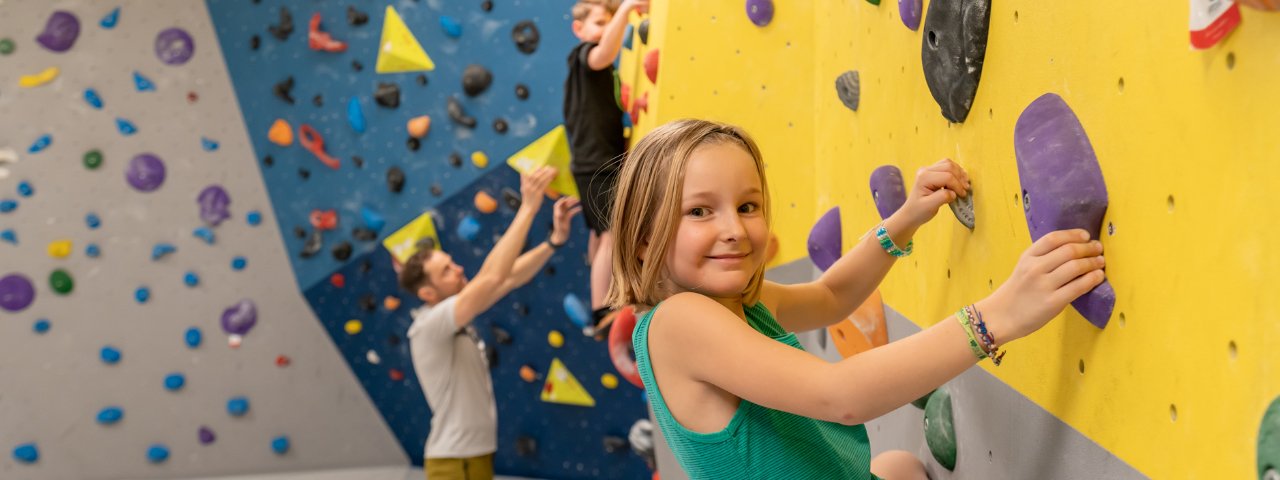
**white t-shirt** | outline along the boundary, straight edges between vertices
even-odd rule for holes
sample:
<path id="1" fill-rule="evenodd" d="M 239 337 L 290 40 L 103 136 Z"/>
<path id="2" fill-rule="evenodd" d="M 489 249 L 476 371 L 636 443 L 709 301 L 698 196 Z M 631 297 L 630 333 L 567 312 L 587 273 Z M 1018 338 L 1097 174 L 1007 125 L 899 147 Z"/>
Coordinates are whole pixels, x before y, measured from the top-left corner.
<path id="1" fill-rule="evenodd" d="M 457 296 L 453 296 L 433 306 L 423 306 L 413 312 L 414 320 L 408 331 L 409 344 L 415 370 L 433 415 L 424 454 L 425 458 L 467 458 L 497 452 L 496 405 L 487 361 L 473 327 L 458 328 L 453 317 Z"/>

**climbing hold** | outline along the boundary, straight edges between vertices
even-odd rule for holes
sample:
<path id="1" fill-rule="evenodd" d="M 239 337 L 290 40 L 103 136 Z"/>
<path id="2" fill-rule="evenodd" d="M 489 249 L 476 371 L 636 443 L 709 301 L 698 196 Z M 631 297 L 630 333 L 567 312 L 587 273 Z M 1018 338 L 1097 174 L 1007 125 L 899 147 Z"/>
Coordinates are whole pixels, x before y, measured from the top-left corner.
<path id="1" fill-rule="evenodd" d="M 429 189 L 430 193 L 435 197 L 439 197 L 442 195 L 443 191 L 442 187 L 437 183 L 433 182 Z"/>
<path id="2" fill-rule="evenodd" d="M 184 274 L 183 281 L 188 287 L 196 287 L 199 283 L 199 276 L 193 272 L 189 271 Z"/>
<path id="3" fill-rule="evenodd" d="M 644 69 L 646 76 L 651 82 L 656 84 L 657 74 L 658 76 L 659 56 L 659 48 L 654 48 L 647 53 L 644 60 Z"/>
<path id="4" fill-rule="evenodd" d="M 564 342 L 564 337 L 562 333 L 556 330 L 551 330 L 548 334 L 547 340 L 549 345 L 555 348 L 559 348 L 563 346 Z"/>
<path id="5" fill-rule="evenodd" d="M 28 153 L 37 153 L 49 147 L 52 142 L 52 135 L 44 134 L 37 138 L 28 149 Z"/>
<path id="6" fill-rule="evenodd" d="M 161 444 L 152 444 L 147 451 L 147 457 L 150 462 L 155 464 L 164 463 L 168 458 L 170 454 L 169 449 L 165 446 Z"/>
<path id="7" fill-rule="evenodd" d="M 144 286 L 140 286 L 135 290 L 134 297 L 136 302 L 140 304 L 144 304 L 149 301 L 150 297 L 150 291 L 148 287 Z"/>
<path id="8" fill-rule="evenodd" d="M 354 155 L 352 158 L 352 163 L 358 168 L 363 168 L 365 162 L 363 158 L 364 157 L 362 157 L 358 155 Z"/>
<path id="9" fill-rule="evenodd" d="M 381 359 L 377 352 L 373 350 L 368 350 L 366 353 L 366 360 L 371 364 L 377 365 L 381 363 Z"/>
<path id="10" fill-rule="evenodd" d="M 421 145 L 420 139 L 415 138 L 411 137 L 407 139 L 406 144 L 408 149 L 415 152 L 419 150 Z"/>
<path id="11" fill-rule="evenodd" d="M 205 426 L 201 426 L 198 430 L 198 441 L 203 445 L 207 445 L 211 444 L 216 441 L 216 435 L 209 427 Z"/>
<path id="12" fill-rule="evenodd" d="M 904 25 L 909 29 L 913 31 L 918 30 L 923 12 L 922 4 L 922 0 L 899 0 L 899 11 L 900 17 Z"/>
<path id="13" fill-rule="evenodd" d="M 188 347 L 194 349 L 200 346 L 202 342 L 202 331 L 196 327 L 189 327 L 184 334 L 184 341 Z"/>
<path id="14" fill-rule="evenodd" d="M 518 210 L 522 202 L 521 195 L 509 188 L 504 188 L 502 191 L 503 202 L 512 210 Z"/>
<path id="15" fill-rule="evenodd" d="M 537 454 L 537 444 L 536 439 L 523 435 L 517 437 L 515 450 L 520 457 L 531 457 Z"/>
<path id="16" fill-rule="evenodd" d="M 300 252 L 300 256 L 303 258 L 310 258 L 319 252 L 323 247 L 323 239 L 320 230 L 316 230 L 311 232 L 309 236 L 305 239 L 304 245 Z"/>
<path id="17" fill-rule="evenodd" d="M 642 43 L 643 44 L 647 45 L 650 22 L 649 18 L 646 18 L 641 21 L 637 30 L 638 35 Z"/>
<path id="18" fill-rule="evenodd" d="M 0 232 L 0 239 L 6 242 L 14 245 L 18 244 L 17 236 L 16 232 L 12 229 L 5 229 Z"/>
<path id="19" fill-rule="evenodd" d="M 459 38 L 462 34 L 462 25 L 455 19 L 449 16 L 442 15 L 439 20 L 442 28 L 447 36 L 453 38 Z"/>
<path id="20" fill-rule="evenodd" d="M 359 241 L 372 241 L 377 239 L 377 233 L 374 231 L 364 227 L 357 227 L 352 230 L 352 237 Z"/>
<path id="21" fill-rule="evenodd" d="M 394 311 L 400 306 L 401 302 L 399 298 L 392 296 L 386 296 L 383 301 L 383 308 L 389 311 Z"/>
<path id="22" fill-rule="evenodd" d="M 747 16 L 752 23 L 759 27 L 767 26 L 772 20 L 774 13 L 774 5 L 772 0 L 747 0 L 746 5 Z"/>
<path id="23" fill-rule="evenodd" d="M 257 35 L 253 35 L 250 39 L 250 46 L 251 50 L 256 51 L 260 48 L 261 42 L 261 38 Z"/>
<path id="24" fill-rule="evenodd" d="M 82 160 L 85 167 L 90 170 L 95 170 L 100 167 L 103 161 L 103 156 L 101 152 L 95 149 L 96 150 L 91 150 L 85 153 Z"/>
<path id="25" fill-rule="evenodd" d="M 528 365 L 522 365 L 519 370 L 519 375 L 524 382 L 533 383 L 538 379 L 538 375 L 536 370 L 532 366 Z"/>
<path id="26" fill-rule="evenodd" d="M 214 233 L 210 228 L 204 227 L 198 227 L 193 230 L 193 236 L 201 239 L 210 245 L 214 244 L 216 237 Z"/>
<path id="27" fill-rule="evenodd" d="M 14 211 L 18 206 L 18 201 L 10 199 L 6 199 L 4 200 L 0 200 L 0 213 L 8 213 Z"/>
<path id="28" fill-rule="evenodd" d="M 111 425 L 119 422 L 123 417 L 123 410 L 119 407 L 112 406 L 110 407 L 105 407 L 99 411 L 96 418 L 97 422 L 102 425 Z"/>
<path id="29" fill-rule="evenodd" d="M 988 36 L 990 9 L 990 0 L 941 0 L 931 2 L 925 21 L 925 32 L 922 43 L 922 61 L 926 82 L 933 97 L 940 107 L 944 117 L 955 123 L 962 123 L 970 111 L 980 80 Z"/>
<path id="30" fill-rule="evenodd" d="M 231 268 L 236 271 L 241 271 L 247 267 L 247 259 L 242 256 L 237 256 L 232 259 L 231 264 Z"/>
<path id="31" fill-rule="evenodd" d="M 840 211 L 838 206 L 830 209 L 814 224 L 808 237 L 808 249 L 810 259 L 821 271 L 825 271 L 842 256 L 842 239 Z"/>
<path id="32" fill-rule="evenodd" d="M 873 170 L 870 179 L 870 185 L 873 201 L 881 218 L 886 220 L 906 202 L 906 190 L 901 171 L 897 166 L 885 165 Z"/>
<path id="33" fill-rule="evenodd" d="M 836 78 L 835 85 L 838 97 L 843 104 L 851 110 L 856 112 L 859 106 L 860 100 L 860 81 L 859 72 L 855 71 L 847 71 Z"/>
<path id="34" fill-rule="evenodd" d="M 227 406 L 227 410 L 230 415 L 236 417 L 240 417 L 246 414 L 250 408 L 249 400 L 245 397 L 241 396 L 237 396 L 228 400 Z"/>
<path id="35" fill-rule="evenodd" d="M 614 317 L 608 336 L 608 350 L 611 361 L 618 372 L 630 383 L 639 388 L 644 389 L 636 364 L 633 346 L 631 340 L 637 320 L 633 308 L 628 306 L 618 310 Z"/>
<path id="36" fill-rule="evenodd" d="M 310 224 L 317 230 L 332 230 L 337 227 L 338 218 L 337 213 L 334 209 L 326 210 L 313 209 L 309 216 Z"/>
<path id="37" fill-rule="evenodd" d="M 1280 396 L 1271 402 L 1262 418 L 1258 433 L 1256 458 L 1259 478 L 1261 480 L 1273 480 L 1280 471 Z"/>
<path id="38" fill-rule="evenodd" d="M 377 73 L 396 73 L 425 70 L 429 71 L 434 69 L 434 64 L 417 40 L 391 5 L 388 5 L 385 11 L 385 18 L 381 35 L 379 51 L 375 69 Z"/>
<path id="39" fill-rule="evenodd" d="M 973 192 L 971 189 L 966 192 L 968 196 L 962 197 L 957 196 L 956 200 L 953 201 L 948 204 L 954 215 L 960 223 L 972 231 L 976 225 L 976 219 L 973 204 Z"/>
<path id="40" fill-rule="evenodd" d="M 345 276 L 341 273 L 334 273 L 330 278 L 330 283 L 336 288 L 343 288 L 345 285 Z"/>
<path id="41" fill-rule="evenodd" d="M 528 99 L 530 93 L 529 89 L 526 85 L 522 84 L 517 84 L 515 87 L 515 94 L 518 99 L 523 100 Z"/>
<path id="42" fill-rule="evenodd" d="M 515 25 L 512 30 L 512 39 L 516 45 L 517 49 L 524 54 L 533 54 L 537 49 L 540 42 L 540 33 L 536 25 L 530 20 L 522 20 Z"/>
<path id="43" fill-rule="evenodd" d="M 33 324 L 33 331 L 37 334 L 44 334 L 48 332 L 51 326 L 50 322 L 46 319 L 37 319 Z"/>
<path id="44" fill-rule="evenodd" d="M 548 371 L 540 399 L 545 402 L 588 407 L 595 407 L 595 401 L 576 378 L 558 358 L 553 358 L 551 367 Z"/>
<path id="45" fill-rule="evenodd" d="M 456 232 L 459 237 L 469 242 L 476 240 L 480 229 L 480 223 L 473 217 L 468 215 L 461 219 L 457 227 Z"/>
<path id="46" fill-rule="evenodd" d="M 251 226 L 259 226 L 262 220 L 262 214 L 258 211 L 254 210 L 250 211 L 246 214 L 246 223 Z"/>
<path id="47" fill-rule="evenodd" d="M 288 122 L 283 119 L 276 119 L 268 131 L 268 138 L 271 142 L 283 147 L 287 147 L 292 145 L 294 139 L 292 129 Z"/>
<path id="48" fill-rule="evenodd" d="M 473 128 L 476 126 L 477 122 L 475 118 L 467 115 L 461 103 L 455 98 L 455 97 L 450 96 L 447 101 L 447 110 L 451 120 L 458 124 L 468 128 Z"/>
<path id="49" fill-rule="evenodd" d="M 493 2 L 490 0 L 485 0 L 481 2 L 481 8 L 484 12 L 488 12 L 492 11 L 493 7 Z"/>
<path id="50" fill-rule="evenodd" d="M 610 373 L 606 373 L 601 375 L 601 383 L 605 388 L 610 389 L 616 389 L 619 383 L 617 376 Z"/>
<path id="51" fill-rule="evenodd" d="M 487 167 L 488 163 L 488 159 L 487 154 L 481 151 L 475 151 L 470 156 L 472 163 L 478 168 L 482 169 Z"/>
<path id="52" fill-rule="evenodd" d="M 72 292 L 74 288 L 74 281 L 69 273 L 62 269 L 57 269 L 50 273 L 49 282 L 51 287 L 58 295 L 66 295 Z"/>
<path id="53" fill-rule="evenodd" d="M 10 312 L 19 312 L 25 309 L 34 301 L 36 294 L 34 287 L 28 278 L 21 274 L 13 273 L 0 278 L 0 308 Z"/>
<path id="54" fill-rule="evenodd" d="M 328 167 L 335 170 L 340 168 L 340 161 L 326 153 L 324 143 L 324 138 L 312 127 L 308 124 L 303 123 L 299 128 L 299 141 L 300 145 Z"/>
<path id="55" fill-rule="evenodd" d="M 624 31 L 623 36 L 622 42 L 622 47 L 627 50 L 632 50 L 633 48 L 634 27 L 628 22 Z"/>
<path id="56" fill-rule="evenodd" d="M 418 139 L 422 138 L 427 135 L 432 121 L 428 115 L 423 115 L 421 116 L 412 118 L 407 122 L 406 127 L 411 137 Z"/>
<path id="57" fill-rule="evenodd" d="M 234 348 L 238 346 L 243 337 L 256 325 L 257 317 L 256 305 L 250 299 L 244 299 L 223 310 L 221 315 L 220 324 L 224 332 L 229 335 L 229 343 Z"/>
<path id="58" fill-rule="evenodd" d="M 501 118 L 496 118 L 493 123 L 493 128 L 497 133 L 501 134 L 505 134 L 508 129 L 508 124 L 506 120 Z"/>
<path id="59" fill-rule="evenodd" d="M 353 247 L 348 241 L 342 241 L 333 248 L 331 252 L 334 258 L 339 261 L 345 261 L 350 258 L 350 257 L 353 252 Z"/>
<path id="60" fill-rule="evenodd" d="M 162 63 L 172 66 L 182 65 L 188 62 L 194 54 L 194 42 L 190 34 L 181 28 L 174 27 L 163 30 L 157 34 L 154 45 L 155 53 Z"/>
<path id="61" fill-rule="evenodd" d="M 585 329 L 590 326 L 594 326 L 594 322 L 591 321 L 591 314 L 586 305 L 573 293 L 568 293 L 563 297 L 562 304 L 565 313 L 574 324 L 580 328 Z"/>
<path id="62" fill-rule="evenodd" d="M 381 230 L 385 226 L 386 220 L 380 213 L 368 207 L 362 207 L 360 212 L 362 221 L 365 227 L 376 232 Z"/>
<path id="63" fill-rule="evenodd" d="M 483 66 L 475 64 L 470 64 L 464 69 L 462 81 L 463 92 L 470 97 L 474 97 L 484 92 L 492 84 L 493 76 L 491 72 Z"/>
<path id="64" fill-rule="evenodd" d="M 99 257 L 101 253 L 98 245 L 90 243 L 86 246 L 85 251 L 85 255 L 90 258 L 95 258 Z"/>
<path id="65" fill-rule="evenodd" d="M 96 90 L 91 88 L 89 88 L 84 91 L 84 98 L 86 102 L 92 107 L 99 110 L 103 108 L 103 102 Z"/>
<path id="66" fill-rule="evenodd" d="M 27 464 L 35 463 L 39 458 L 39 453 L 36 444 L 32 443 L 25 443 L 14 448 L 12 455 L 15 460 Z"/>
<path id="67" fill-rule="evenodd" d="M 111 365 L 118 363 L 121 359 L 122 355 L 120 351 L 114 347 L 108 345 L 101 348 L 100 353 L 100 358 L 102 362 Z"/>
<path id="68" fill-rule="evenodd" d="M 322 18 L 320 12 L 314 12 L 310 20 L 308 34 L 308 47 L 313 50 L 320 51 L 337 53 L 346 51 L 348 46 L 346 42 L 335 40 L 329 32 L 325 32 L 321 30 L 321 24 Z"/>
<path id="69" fill-rule="evenodd" d="M 497 201 L 485 191 L 482 190 L 477 192 L 474 198 L 474 204 L 476 209 L 483 214 L 490 214 L 497 210 Z"/>
<path id="70" fill-rule="evenodd" d="M 277 83 L 273 86 L 273 95 L 285 102 L 292 105 L 296 102 L 292 96 L 292 90 L 295 84 L 295 80 L 291 75 L 284 80 Z"/>
<path id="71" fill-rule="evenodd" d="M 284 455 L 290 448 L 290 442 L 288 436 L 278 436 L 272 440 L 271 445 L 272 451 L 278 455 Z"/>
<path id="72" fill-rule="evenodd" d="M 949 470 L 954 470 L 957 459 L 957 441 L 953 421 L 951 396 L 947 390 L 940 388 L 931 395 L 925 407 L 924 422 L 925 440 L 933 457 L 941 465 Z"/>
<path id="73" fill-rule="evenodd" d="M 379 82 L 375 90 L 374 97 L 377 104 L 386 108 L 397 108 L 400 103 L 400 91 L 398 85 L 394 83 L 387 83 Z"/>
<path id="74" fill-rule="evenodd" d="M 449 164 L 455 168 L 460 168 L 463 162 L 461 155 L 456 152 L 452 152 L 448 157 Z"/>
<path id="75" fill-rule="evenodd" d="M 151 259 L 154 261 L 158 260 L 176 251 L 176 247 L 174 245 L 166 243 L 158 243 L 153 246 L 151 254 Z"/>
<path id="76" fill-rule="evenodd" d="M 118 130 L 121 135 L 126 136 L 130 136 L 137 133 L 137 128 L 135 124 L 128 120 L 123 118 L 116 118 L 116 125 Z"/>
<path id="77" fill-rule="evenodd" d="M 293 18 L 289 10 L 285 7 L 281 7 L 279 11 L 279 20 L 278 24 L 268 26 L 269 33 L 277 39 L 282 41 L 287 40 L 294 30 Z"/>
<path id="78" fill-rule="evenodd" d="M 19 76 L 19 86 L 25 88 L 31 88 L 41 86 L 53 81 L 60 74 L 60 69 L 56 67 L 49 67 L 36 74 Z"/>
<path id="79" fill-rule="evenodd" d="M 1191 46 L 1196 49 L 1209 49 L 1221 41 L 1238 27 L 1241 21 L 1240 7 L 1234 2 L 1224 2 L 1212 0 L 1191 0 L 1189 25 Z"/>
<path id="80" fill-rule="evenodd" d="M 845 321 L 841 321 L 828 327 L 827 332 L 831 341 L 844 359 L 888 343 L 888 331 L 886 324 L 883 301 L 880 292 L 876 289 Z"/>
<path id="81" fill-rule="evenodd" d="M 391 368 L 388 372 L 390 379 L 394 382 L 398 382 L 404 380 L 404 373 L 400 370 L 395 368 Z"/>
<path id="82" fill-rule="evenodd" d="M 99 23 L 102 28 L 109 30 L 115 28 L 119 20 L 119 16 L 121 9 L 118 7 L 114 9 L 101 19 Z"/>
<path id="83" fill-rule="evenodd" d="M 231 200 L 226 190 L 219 185 L 214 184 L 206 187 L 199 194 L 197 200 L 201 220 L 207 225 L 211 227 L 215 227 L 225 220 L 230 217 L 229 208 Z"/>
<path id="84" fill-rule="evenodd" d="M 603 447 L 606 453 L 614 453 L 621 452 L 628 448 L 629 444 L 627 440 L 620 437 L 610 435 L 606 435 L 603 439 Z M 616 386 L 616 377 L 614 380 Z"/>
<path id="85" fill-rule="evenodd" d="M 59 10 L 52 13 L 48 19 L 42 32 L 36 38 L 37 42 L 48 50 L 58 53 L 64 52 L 70 49 L 77 39 L 80 32 L 80 24 L 78 18 L 69 11 Z"/>
<path id="86" fill-rule="evenodd" d="M 348 122 L 352 129 L 358 133 L 363 133 L 366 131 L 367 125 L 358 97 L 353 97 L 348 101 L 347 116 Z"/>
<path id="87" fill-rule="evenodd" d="M 276 358 L 275 363 L 277 367 L 282 368 L 288 367 L 291 363 L 290 357 L 283 355 L 278 355 Z"/>
<path id="88" fill-rule="evenodd" d="M 0 40 L 0 55 L 8 55 L 14 52 L 16 48 L 14 43 L 10 38 L 4 38 Z"/>
<path id="89" fill-rule="evenodd" d="M 344 327 L 344 331 L 349 335 L 355 335 L 361 332 L 363 328 L 363 325 L 361 321 L 356 319 L 352 319 L 345 322 Z"/>
<path id="90" fill-rule="evenodd" d="M 164 385 L 167 390 L 172 391 L 176 391 L 182 389 L 185 384 L 185 377 L 180 373 L 171 373 L 164 378 Z"/>
<path id="91" fill-rule="evenodd" d="M 21 181 L 17 187 L 17 191 L 20 196 L 25 197 L 30 197 L 34 192 L 34 190 L 28 181 Z"/>
<path id="92" fill-rule="evenodd" d="M 368 22 L 369 18 L 367 14 L 354 8 L 353 6 L 348 6 L 346 13 L 349 25 L 358 26 L 366 24 Z"/>
<path id="93" fill-rule="evenodd" d="M 138 92 L 155 91 L 157 86 L 149 79 L 138 71 L 134 71 L 133 76 L 135 87 Z"/>
<path id="94" fill-rule="evenodd" d="M 187 95 L 187 99 L 188 103 L 193 104 L 194 104 L 198 101 L 199 97 L 197 93 L 193 91 L 189 91 Z"/>
<path id="95" fill-rule="evenodd" d="M 210 139 L 206 137 L 201 137 L 201 146 L 204 151 L 211 152 L 218 150 L 219 144 L 216 140 Z"/>

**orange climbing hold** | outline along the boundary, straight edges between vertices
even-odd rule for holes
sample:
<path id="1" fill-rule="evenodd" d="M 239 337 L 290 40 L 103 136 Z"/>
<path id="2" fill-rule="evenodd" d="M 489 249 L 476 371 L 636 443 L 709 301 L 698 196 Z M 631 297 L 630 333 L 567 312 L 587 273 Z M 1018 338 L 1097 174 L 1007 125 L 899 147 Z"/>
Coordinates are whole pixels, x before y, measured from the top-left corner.
<path id="1" fill-rule="evenodd" d="M 276 119 L 270 128 L 268 134 L 269 141 L 283 147 L 287 147 L 293 144 L 294 138 L 292 128 L 288 122 L 282 119 Z"/>
<path id="2" fill-rule="evenodd" d="M 281 368 L 287 367 L 291 364 L 291 360 L 288 356 L 282 355 L 278 355 L 275 361 L 276 365 Z"/>
<path id="3" fill-rule="evenodd" d="M 308 124 L 302 124 L 299 128 L 300 144 L 324 164 L 332 169 L 339 169 L 340 162 L 326 153 L 324 147 L 324 139 L 315 129 Z"/>
<path id="4" fill-rule="evenodd" d="M 537 372 L 530 365 L 525 365 L 520 368 L 519 373 L 521 379 L 529 383 L 535 382 L 538 378 Z"/>
<path id="5" fill-rule="evenodd" d="M 431 118 L 427 115 L 420 116 L 410 119 L 407 123 L 407 129 L 411 137 L 420 139 L 426 136 L 429 131 L 431 123 Z"/>
<path id="6" fill-rule="evenodd" d="M 320 12 L 315 12 L 310 20 L 308 36 L 308 46 L 313 50 L 337 53 L 347 51 L 347 43 L 333 39 L 331 34 L 320 29 L 320 24 L 322 20 Z"/>
<path id="7" fill-rule="evenodd" d="M 388 296 L 384 298 L 383 306 L 386 310 L 390 311 L 394 311 L 400 306 L 401 302 L 399 298 L 392 296 Z"/>
<path id="8" fill-rule="evenodd" d="M 644 68 L 646 76 L 651 82 L 656 84 L 658 74 L 659 60 L 659 49 L 655 48 L 647 53 L 644 60 Z"/>
<path id="9" fill-rule="evenodd" d="M 493 213 L 497 208 L 497 201 L 485 191 L 482 190 L 477 192 L 474 198 L 474 202 L 476 209 L 482 213 L 487 214 Z"/>
<path id="10" fill-rule="evenodd" d="M 309 220 L 312 226 L 318 230 L 332 230 L 336 227 L 338 219 L 336 211 L 331 209 L 329 210 L 322 210 L 316 209 L 311 212 Z"/>
<path id="11" fill-rule="evenodd" d="M 404 378 L 404 373 L 400 370 L 395 368 L 389 369 L 389 376 L 392 381 L 402 381 Z"/>

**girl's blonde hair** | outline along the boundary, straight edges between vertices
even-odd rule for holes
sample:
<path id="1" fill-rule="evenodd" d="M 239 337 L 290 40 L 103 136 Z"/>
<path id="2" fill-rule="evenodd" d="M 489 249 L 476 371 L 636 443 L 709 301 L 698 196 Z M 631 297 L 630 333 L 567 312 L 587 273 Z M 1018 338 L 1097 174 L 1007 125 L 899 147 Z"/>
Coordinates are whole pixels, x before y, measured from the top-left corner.
<path id="1" fill-rule="evenodd" d="M 667 278 L 666 256 L 680 223 L 683 184 L 689 156 L 702 145 L 731 144 L 741 147 L 751 156 L 760 179 L 763 201 L 761 208 L 767 225 L 771 224 L 769 191 L 760 150 L 748 134 L 737 126 L 703 120 L 685 119 L 662 125 L 648 134 L 628 153 L 621 170 L 611 214 L 611 224 L 614 234 L 612 282 L 604 302 L 615 308 L 630 305 L 652 307 L 672 293 L 670 284 L 663 281 Z M 763 261 L 743 291 L 743 302 L 751 306 L 758 301 L 765 268 Z M 645 262 L 639 259 L 642 248 L 646 253 Z"/>

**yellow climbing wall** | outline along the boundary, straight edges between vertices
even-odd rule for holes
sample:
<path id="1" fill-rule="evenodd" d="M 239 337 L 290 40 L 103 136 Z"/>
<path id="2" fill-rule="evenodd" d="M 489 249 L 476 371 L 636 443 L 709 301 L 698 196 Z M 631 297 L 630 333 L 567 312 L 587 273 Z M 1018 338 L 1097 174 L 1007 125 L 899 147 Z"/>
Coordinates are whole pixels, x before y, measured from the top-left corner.
<path id="1" fill-rule="evenodd" d="M 928 92 L 920 62 L 921 34 L 902 25 L 895 0 L 877 7 L 862 0 L 777 3 L 773 23 L 761 29 L 748 22 L 742 1 L 654 2 L 650 43 L 625 54 L 622 62 L 641 92 L 651 89 L 649 110 L 637 124 L 636 137 L 663 122 L 692 115 L 744 125 L 760 143 L 769 167 L 781 263 L 804 258 L 808 228 L 827 208 L 841 206 L 846 249 L 879 220 L 867 187 L 871 171 L 882 164 L 898 165 L 910 184 L 917 169 L 945 157 L 961 162 L 973 177 L 978 228 L 970 233 L 945 209 L 917 234 L 915 255 L 900 263 L 882 285 L 885 302 L 924 328 L 992 292 L 1008 276 L 1030 239 L 1022 211 L 1013 144 L 1013 128 L 1020 112 L 1042 93 L 1057 93 L 1073 108 L 1091 139 L 1108 186 L 1110 204 L 1105 221 L 1114 225 L 1114 235 L 1102 235 L 1117 301 L 1109 327 L 1098 331 L 1071 309 L 1035 335 L 1009 346 L 1006 365 L 982 367 L 1146 475 L 1154 477 L 1253 478 L 1258 426 L 1265 407 L 1280 391 L 1280 304 L 1272 300 L 1280 289 L 1280 216 L 1272 213 L 1274 192 L 1280 189 L 1280 136 L 1273 131 L 1280 114 L 1280 52 L 1280 14 L 1243 9 L 1243 24 L 1219 46 L 1200 52 L 1189 48 L 1187 2 L 1053 2 L 1009 0 L 993 1 L 988 48 L 980 86 L 967 122 L 949 125 Z M 860 111 L 848 111 L 835 96 L 834 79 L 847 69 L 861 72 Z M 661 48 L 662 62 L 656 87 L 634 74 L 646 48 Z"/>

